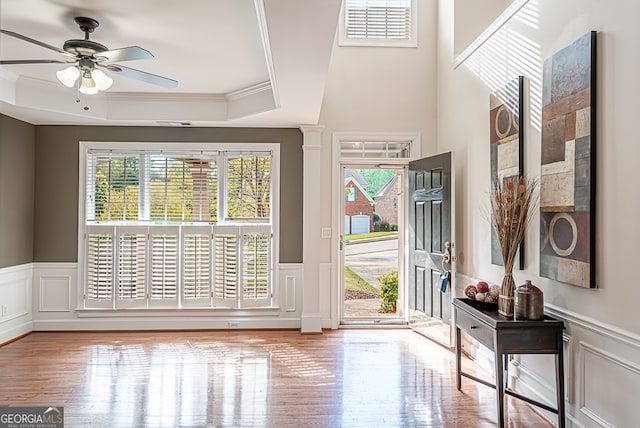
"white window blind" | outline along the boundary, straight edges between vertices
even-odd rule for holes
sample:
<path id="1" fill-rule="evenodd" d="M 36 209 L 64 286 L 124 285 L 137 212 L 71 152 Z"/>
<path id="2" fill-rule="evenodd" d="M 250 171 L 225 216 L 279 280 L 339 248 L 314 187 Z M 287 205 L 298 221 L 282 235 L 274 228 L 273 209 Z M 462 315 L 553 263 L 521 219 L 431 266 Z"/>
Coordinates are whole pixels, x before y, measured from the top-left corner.
<path id="1" fill-rule="evenodd" d="M 138 155 L 131 153 L 127 154 L 108 151 L 90 156 L 87 174 L 87 221 L 115 221 L 138 220 L 139 198 L 140 160 Z"/>
<path id="2" fill-rule="evenodd" d="M 88 155 L 86 216 L 87 221 L 99 223 L 119 221 L 128 223 L 144 221 L 155 224 L 185 222 L 201 222 L 214 224 L 217 220 L 218 191 L 217 168 L 218 152 L 162 152 L 134 151 L 126 152 L 110 150 L 106 151 L 89 151 Z"/>
<path id="3" fill-rule="evenodd" d="M 215 223 L 217 208 L 217 179 L 216 162 L 209 155 L 202 153 L 185 154 L 178 153 L 174 154 L 153 154 L 148 157 L 149 173 L 150 221 L 179 221 L 208 222 Z"/>
<path id="4" fill-rule="evenodd" d="M 343 13 L 344 19 L 340 26 L 341 44 L 350 45 L 369 44 L 392 45 L 416 45 L 415 16 L 416 0 L 345 0 Z"/>

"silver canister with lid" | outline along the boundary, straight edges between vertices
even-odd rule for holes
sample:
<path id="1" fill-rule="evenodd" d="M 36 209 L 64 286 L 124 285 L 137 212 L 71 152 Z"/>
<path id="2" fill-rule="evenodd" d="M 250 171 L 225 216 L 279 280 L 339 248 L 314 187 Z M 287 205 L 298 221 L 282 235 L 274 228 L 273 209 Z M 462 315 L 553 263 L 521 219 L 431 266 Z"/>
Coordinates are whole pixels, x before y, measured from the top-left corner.
<path id="1" fill-rule="evenodd" d="M 514 306 L 514 318 L 517 320 L 541 320 L 544 316 L 544 309 L 543 292 L 537 287 L 532 284 L 530 280 L 527 280 L 525 284 L 516 288 L 514 295 L 515 299 Z"/>

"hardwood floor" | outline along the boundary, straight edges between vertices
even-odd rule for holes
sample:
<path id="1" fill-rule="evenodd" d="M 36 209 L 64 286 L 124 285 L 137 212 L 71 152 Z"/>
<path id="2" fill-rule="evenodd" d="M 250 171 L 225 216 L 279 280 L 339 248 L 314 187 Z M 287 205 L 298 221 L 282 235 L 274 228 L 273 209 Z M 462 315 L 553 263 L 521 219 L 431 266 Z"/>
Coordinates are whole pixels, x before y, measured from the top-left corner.
<path id="1" fill-rule="evenodd" d="M 317 335 L 303 335 L 294 331 L 121 332 L 35 333 L 0 348 L 0 406 L 63 406 L 66 427 L 466 427 L 493 427 L 497 422 L 494 390 L 465 379 L 462 392 L 455 389 L 455 354 L 408 330 L 351 330 L 345 329 Z M 508 396 L 506 407 L 510 426 L 545 427 L 555 426 L 525 404 Z M 465 360 L 465 371 L 474 372 L 474 364 Z"/>

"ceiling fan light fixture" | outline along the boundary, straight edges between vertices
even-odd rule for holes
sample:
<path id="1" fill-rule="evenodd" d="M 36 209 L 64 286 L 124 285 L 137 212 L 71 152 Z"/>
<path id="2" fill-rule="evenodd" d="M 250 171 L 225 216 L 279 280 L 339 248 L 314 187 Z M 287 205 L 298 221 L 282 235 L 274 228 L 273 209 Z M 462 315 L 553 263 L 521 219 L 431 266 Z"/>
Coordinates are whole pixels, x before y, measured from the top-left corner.
<path id="1" fill-rule="evenodd" d="M 56 76 L 61 83 L 68 87 L 74 87 L 76 81 L 80 75 L 79 69 L 75 65 L 66 68 L 62 70 L 56 72 Z"/>
<path id="2" fill-rule="evenodd" d="M 96 94 L 99 92 L 95 84 L 94 80 L 93 80 L 89 71 L 85 71 L 82 76 L 81 84 L 79 90 L 82 94 L 91 95 Z"/>
<path id="3" fill-rule="evenodd" d="M 98 69 L 93 69 L 91 72 L 91 77 L 95 85 L 96 89 L 100 91 L 104 91 L 110 88 L 113 82 L 113 80 L 103 72 Z"/>

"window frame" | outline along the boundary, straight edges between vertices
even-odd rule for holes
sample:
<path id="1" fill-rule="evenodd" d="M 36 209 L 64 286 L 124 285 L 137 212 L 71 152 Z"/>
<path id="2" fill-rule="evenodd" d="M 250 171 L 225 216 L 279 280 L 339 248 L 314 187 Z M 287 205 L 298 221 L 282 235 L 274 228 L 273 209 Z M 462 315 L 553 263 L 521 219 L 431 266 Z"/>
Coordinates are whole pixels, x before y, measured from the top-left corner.
<path id="1" fill-rule="evenodd" d="M 346 14 L 347 0 L 343 0 L 340 12 L 340 17 L 338 27 L 338 46 L 343 46 L 362 47 L 366 46 L 373 47 L 418 47 L 418 0 L 410 0 L 410 23 L 411 27 L 410 32 L 410 38 L 406 40 L 375 38 L 351 38 L 347 36 L 347 29 Z"/>
<path id="2" fill-rule="evenodd" d="M 183 272 L 182 258 L 183 236 L 193 230 L 208 231 L 214 238 L 216 228 L 237 227 L 239 231 L 269 228 L 271 232 L 270 241 L 270 296 L 268 305 L 244 305 L 241 293 L 235 306 L 221 307 L 226 310 L 246 311 L 252 307 L 267 308 L 279 308 L 279 234 L 280 182 L 280 143 L 237 142 L 217 143 L 137 142 L 79 141 L 78 206 L 78 290 L 76 306 L 80 310 L 112 310 L 116 312 L 123 309 L 138 310 L 161 310 L 168 311 L 198 309 L 216 310 L 222 308 L 215 306 L 213 295 L 208 299 L 210 303 L 201 301 L 189 303 L 184 300 L 182 276 Z M 218 220 L 216 224 L 200 225 L 186 224 L 177 226 L 171 225 L 142 224 L 137 225 L 93 224 L 87 221 L 88 158 L 90 150 L 126 150 L 153 151 L 160 150 L 170 152 L 193 151 L 244 152 L 271 152 L 271 195 L 269 219 L 256 221 L 232 221 L 225 218 L 226 202 L 226 184 L 218 184 Z M 180 278 L 179 291 L 175 305 L 166 305 L 162 303 L 154 303 L 150 296 L 145 296 L 145 305 L 132 305 L 119 303 L 116 263 L 113 263 L 111 301 L 88 305 L 87 286 L 87 265 L 85 233 L 94 229 L 99 233 L 108 228 L 112 230 L 113 258 L 117 261 L 118 249 L 119 229 L 146 228 L 149 238 L 151 233 L 164 227 L 179 229 L 178 237 Z M 151 267 L 149 262 L 146 267 L 146 291 L 150 291 L 150 279 Z M 214 274 L 211 270 L 210 292 L 215 288 Z M 218 181 L 226 180 L 226 176 L 218 172 Z M 219 159 L 225 158 L 221 154 Z"/>

